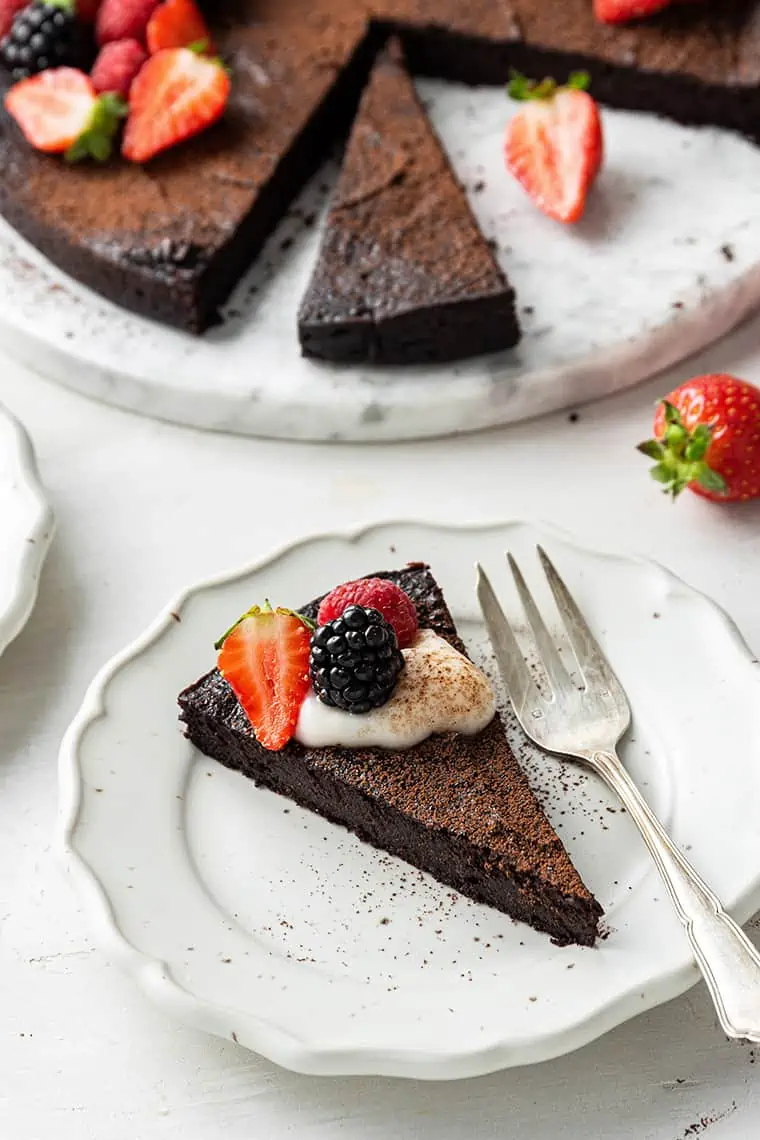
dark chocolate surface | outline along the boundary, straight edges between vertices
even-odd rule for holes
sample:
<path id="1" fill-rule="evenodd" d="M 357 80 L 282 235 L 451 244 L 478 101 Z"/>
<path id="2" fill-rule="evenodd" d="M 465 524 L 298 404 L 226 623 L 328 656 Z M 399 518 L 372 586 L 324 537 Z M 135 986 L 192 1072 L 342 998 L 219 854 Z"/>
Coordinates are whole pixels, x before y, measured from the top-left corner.
<path id="1" fill-rule="evenodd" d="M 294 741 L 275 754 L 261 748 L 231 689 L 216 670 L 182 692 L 179 701 L 188 736 L 201 751 L 260 783 L 348 828 L 365 840 L 403 858 L 473 898 L 493 906 L 550 934 L 559 943 L 593 944 L 602 910 L 578 875 L 563 846 L 542 811 L 521 768 L 510 749 L 498 716 L 476 738 L 449 734 L 432 737 L 402 754 L 380 750 L 306 749 Z M 441 591 L 428 569 L 418 566 L 386 575 L 405 589 L 415 602 L 421 622 L 463 650 Z M 303 612 L 315 616 L 318 603 L 311 603 Z"/>
<path id="2" fill-rule="evenodd" d="M 393 40 L 374 68 L 361 100 L 327 221 L 317 265 L 299 312 L 299 334 L 304 355 L 337 361 L 372 361 L 389 364 L 448 360 L 509 348 L 520 338 L 512 292 L 476 223 L 464 193 L 418 99 L 404 64 L 400 42 Z"/>

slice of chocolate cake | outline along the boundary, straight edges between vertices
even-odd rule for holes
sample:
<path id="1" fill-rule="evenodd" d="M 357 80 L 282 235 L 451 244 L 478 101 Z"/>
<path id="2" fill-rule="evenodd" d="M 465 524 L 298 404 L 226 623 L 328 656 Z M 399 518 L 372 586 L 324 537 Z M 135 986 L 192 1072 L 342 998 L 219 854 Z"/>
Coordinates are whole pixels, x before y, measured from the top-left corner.
<path id="1" fill-rule="evenodd" d="M 594 945 L 603 909 L 584 885 L 538 803 L 521 768 L 510 749 L 498 715 L 477 736 L 450 734 L 431 736 L 405 751 L 332 747 L 308 749 L 292 739 L 281 751 L 268 751 L 258 744 L 250 723 L 225 679 L 215 670 L 181 693 L 179 703 L 188 738 L 206 755 L 358 834 L 362 839 L 405 860 L 474 899 L 494 907 L 549 934 L 559 944 Z M 426 566 L 417 564 L 399 572 L 375 574 L 400 586 L 415 603 L 421 629 L 431 630 L 460 651 L 465 652 L 439 586 Z M 316 617 L 319 599 L 302 609 L 305 616 Z"/>
<path id="2" fill-rule="evenodd" d="M 333 361 L 408 364 L 451 360 L 509 348 L 520 336 L 514 308 L 514 295 L 484 238 L 403 65 L 400 43 L 394 40 L 376 65 L 362 98 L 327 221 L 317 265 L 299 312 L 299 335 L 304 355 Z"/>

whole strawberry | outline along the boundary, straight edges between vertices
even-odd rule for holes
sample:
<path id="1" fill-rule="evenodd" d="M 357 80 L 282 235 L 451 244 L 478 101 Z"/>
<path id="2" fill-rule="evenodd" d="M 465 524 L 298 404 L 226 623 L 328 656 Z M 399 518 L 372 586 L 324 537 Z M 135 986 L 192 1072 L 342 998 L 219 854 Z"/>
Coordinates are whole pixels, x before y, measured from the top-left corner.
<path id="1" fill-rule="evenodd" d="M 541 210 L 549 216 L 564 223 L 577 222 L 583 214 L 588 193 L 599 172 L 603 157 L 603 136 L 601 119 L 598 106 L 587 90 L 589 78 L 585 73 L 574 73 L 565 87 L 559 87 L 551 78 L 535 83 L 515 74 L 508 88 L 510 96 L 525 104 L 509 123 L 505 143 L 505 157 L 508 168 Z"/>
<path id="2" fill-rule="evenodd" d="M 656 462 L 650 473 L 674 499 L 686 488 L 714 502 L 738 502 L 760 497 L 760 390 L 747 382 L 727 374 L 713 374 L 694 378 L 679 387 L 661 402 L 656 413 L 653 439 L 639 445 L 639 450 Z"/>

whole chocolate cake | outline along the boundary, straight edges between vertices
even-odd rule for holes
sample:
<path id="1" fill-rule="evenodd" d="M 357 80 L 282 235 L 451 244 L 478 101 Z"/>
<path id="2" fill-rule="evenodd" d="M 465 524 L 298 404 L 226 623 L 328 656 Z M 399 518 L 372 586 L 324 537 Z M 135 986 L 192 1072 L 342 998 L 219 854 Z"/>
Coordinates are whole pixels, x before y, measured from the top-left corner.
<path id="1" fill-rule="evenodd" d="M 274 753 L 260 746 L 249 721 L 228 683 L 216 669 L 180 694 L 179 703 L 187 737 L 206 755 L 358 834 L 360 838 L 405 860 L 479 902 L 486 903 L 549 934 L 559 944 L 594 945 L 602 909 L 582 881 L 543 812 L 509 746 L 498 714 L 478 735 L 437 734 L 402 752 L 375 748 L 306 748 L 294 739 Z M 427 566 L 415 565 L 401 571 L 372 575 L 398 584 L 414 602 L 421 628 L 433 631 L 461 652 L 465 652 L 441 591 Z M 320 599 L 304 607 L 302 614 L 316 619 Z"/>
<path id="2" fill-rule="evenodd" d="M 87 162 L 71 168 L 31 150 L 8 115 L 0 112 L 0 212 L 58 266 L 120 305 L 193 332 L 200 332 L 215 319 L 218 309 L 335 139 L 348 129 L 374 59 L 390 32 L 401 35 L 412 72 L 472 83 L 504 84 L 512 67 L 533 75 L 553 74 L 562 80 L 572 68 L 589 70 L 595 97 L 613 106 L 666 115 L 685 123 L 714 124 L 757 138 L 760 107 L 760 4 L 755 0 L 677 5 L 653 18 L 621 27 L 604 26 L 596 20 L 589 0 L 377 0 L 223 0 L 207 7 L 219 53 L 230 65 L 234 81 L 231 102 L 223 122 L 205 134 L 142 167 L 115 160 L 101 168 Z M 502 338 L 492 330 L 491 342 L 512 342 L 515 328 L 506 322 Z M 482 298 L 485 324 L 493 295 Z"/>

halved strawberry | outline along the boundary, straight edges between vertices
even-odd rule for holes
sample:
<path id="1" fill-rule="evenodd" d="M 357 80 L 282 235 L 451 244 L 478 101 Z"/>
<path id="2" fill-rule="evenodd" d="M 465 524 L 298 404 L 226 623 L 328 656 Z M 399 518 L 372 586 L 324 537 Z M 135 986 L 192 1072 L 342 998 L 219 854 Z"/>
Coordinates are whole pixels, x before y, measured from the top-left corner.
<path id="1" fill-rule="evenodd" d="M 154 11 L 148 23 L 146 35 L 148 50 L 151 55 L 165 49 L 179 47 L 192 47 L 207 54 L 213 54 L 214 49 L 210 32 L 202 15 L 194 0 L 164 0 Z"/>
<path id="2" fill-rule="evenodd" d="M 217 121 L 224 112 L 230 93 L 230 77 L 220 62 L 200 56 L 188 48 L 163 50 L 149 59 L 132 84 L 129 99 L 130 112 L 122 147 L 123 156 L 133 162 L 145 163 L 156 155 L 201 132 Z"/>
<path id="3" fill-rule="evenodd" d="M 594 11 L 597 18 L 602 22 L 610 24 L 623 23 L 648 17 L 666 9 L 675 3 L 684 4 L 702 2 L 702 0 L 594 0 Z"/>
<path id="4" fill-rule="evenodd" d="M 216 644 L 219 651 L 218 668 L 231 687 L 253 727 L 258 743 L 268 750 L 281 750 L 293 736 L 302 704 L 310 686 L 309 661 L 311 626 L 299 615 L 285 609 L 272 610 L 268 603 L 266 608 L 254 607 Z"/>
<path id="5" fill-rule="evenodd" d="M 589 79 L 584 72 L 570 76 L 567 86 L 559 88 L 551 78 L 536 84 L 516 75 L 509 86 L 509 94 L 526 104 L 510 121 L 505 142 L 505 155 L 508 168 L 544 213 L 565 223 L 577 222 L 583 213 L 588 192 L 599 172 L 603 156 L 603 137 L 599 107 L 586 90 Z"/>
<path id="6" fill-rule="evenodd" d="M 76 69 L 60 68 L 46 71 L 17 83 L 6 93 L 5 106 L 33 147 L 46 153 L 65 154 L 68 160 L 74 161 L 91 157 L 103 162 L 110 157 L 114 138 L 127 109 L 125 101 L 115 94 L 98 95 L 89 77 Z"/>

